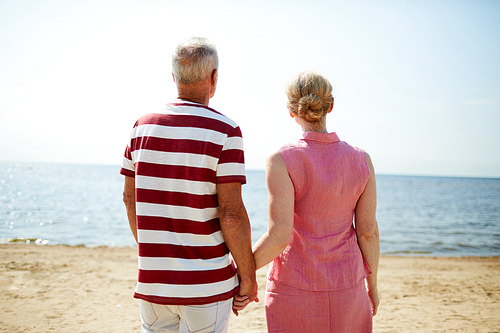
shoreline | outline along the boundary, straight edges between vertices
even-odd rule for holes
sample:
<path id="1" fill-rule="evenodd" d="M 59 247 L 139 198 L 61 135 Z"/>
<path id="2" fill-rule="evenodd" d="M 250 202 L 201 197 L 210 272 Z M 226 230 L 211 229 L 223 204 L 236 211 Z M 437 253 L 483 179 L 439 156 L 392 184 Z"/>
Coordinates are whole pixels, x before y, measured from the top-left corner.
<path id="1" fill-rule="evenodd" d="M 121 245 L 97 245 L 77 244 L 73 245 L 61 243 L 52 243 L 48 240 L 39 238 L 31 238 L 20 237 L 16 238 L 0 238 L 0 245 L 20 245 L 43 246 L 63 246 L 74 247 L 97 248 L 103 247 L 116 248 L 122 248 L 137 249 L 137 246 Z M 391 252 L 381 253 L 380 255 L 384 257 L 398 257 L 421 258 L 500 258 L 500 254 L 490 255 L 482 255 L 462 254 L 458 253 L 454 255 L 445 255 L 433 254 L 432 252 L 420 251 L 404 251 L 400 252 Z"/>
<path id="2" fill-rule="evenodd" d="M 139 302 L 132 297 L 137 275 L 137 248 L 98 246 L 94 247 L 62 245 L 38 246 L 31 244 L 8 243 L 0 245 L 0 288 L 4 291 L 0 297 L 0 311 L 5 314 L 0 318 L 0 328 L 10 332 L 45 332 L 54 330 L 60 332 L 140 332 Z M 374 332 L 442 332 L 446 331 L 463 332 L 491 332 L 500 330 L 500 318 L 497 311 L 500 305 L 500 257 L 470 257 L 392 256 L 382 255 L 380 261 L 379 275 L 380 311 L 374 319 Z M 246 332 L 255 333 L 266 332 L 264 305 L 265 277 L 267 266 L 257 272 L 260 303 L 251 303 L 238 317 L 231 315 L 229 332 Z"/>

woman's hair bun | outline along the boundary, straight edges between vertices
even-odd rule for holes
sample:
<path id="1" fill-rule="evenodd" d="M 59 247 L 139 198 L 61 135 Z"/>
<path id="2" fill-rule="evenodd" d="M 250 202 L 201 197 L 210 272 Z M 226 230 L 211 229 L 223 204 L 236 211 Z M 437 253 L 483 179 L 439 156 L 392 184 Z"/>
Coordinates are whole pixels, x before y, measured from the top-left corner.
<path id="1" fill-rule="evenodd" d="M 286 85 L 285 89 L 288 99 L 287 106 L 290 112 L 310 122 L 318 122 L 328 111 L 332 103 L 332 86 L 326 77 L 320 73 L 313 71 L 303 71 L 290 79 Z"/>
<path id="2" fill-rule="evenodd" d="M 304 118 L 309 121 L 316 121 L 320 119 L 323 115 L 323 103 L 322 99 L 318 96 L 313 94 L 308 94 L 308 95 L 301 97 L 298 103 L 298 115 Z"/>

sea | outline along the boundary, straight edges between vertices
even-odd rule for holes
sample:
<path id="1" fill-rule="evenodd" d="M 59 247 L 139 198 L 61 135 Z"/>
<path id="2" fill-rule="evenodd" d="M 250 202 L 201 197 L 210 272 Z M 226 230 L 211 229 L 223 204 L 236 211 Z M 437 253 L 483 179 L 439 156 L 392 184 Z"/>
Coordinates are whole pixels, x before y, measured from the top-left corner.
<path id="1" fill-rule="evenodd" d="M 135 242 L 129 228 L 124 205 L 122 201 L 123 177 L 119 173 L 119 166 L 24 163 L 0 162 L 0 242 L 5 243 L 19 242 L 42 245 L 64 244 L 89 246 L 136 247 Z M 377 219 L 379 224 L 381 253 L 387 255 L 410 256 L 500 256 L 500 178 L 472 178 L 377 175 Z M 243 186 L 243 199 L 250 218 L 253 243 L 267 230 L 267 194 L 264 170 L 247 170 L 247 184 Z"/>

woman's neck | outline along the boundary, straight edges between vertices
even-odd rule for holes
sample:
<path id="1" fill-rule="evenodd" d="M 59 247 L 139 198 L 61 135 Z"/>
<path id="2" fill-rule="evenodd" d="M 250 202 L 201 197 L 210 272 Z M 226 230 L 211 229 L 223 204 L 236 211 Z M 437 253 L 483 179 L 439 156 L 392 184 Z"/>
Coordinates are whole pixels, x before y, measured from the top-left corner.
<path id="1" fill-rule="evenodd" d="M 297 121 L 302 128 L 303 132 L 308 132 L 310 131 L 322 133 L 328 133 L 326 126 L 326 117 L 324 117 L 317 122 L 309 122 L 299 117 L 296 117 Z"/>

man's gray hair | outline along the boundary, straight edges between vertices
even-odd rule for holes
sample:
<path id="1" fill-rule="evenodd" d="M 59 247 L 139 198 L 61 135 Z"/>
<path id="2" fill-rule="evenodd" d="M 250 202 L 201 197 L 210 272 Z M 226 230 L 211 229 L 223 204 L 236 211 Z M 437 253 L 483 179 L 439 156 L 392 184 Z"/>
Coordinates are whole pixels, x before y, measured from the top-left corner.
<path id="1" fill-rule="evenodd" d="M 177 46 L 172 56 L 172 69 L 176 81 L 185 84 L 195 83 L 203 80 L 212 73 L 214 69 L 218 69 L 218 56 L 216 48 L 208 39 L 199 37 L 192 37 Z"/>

